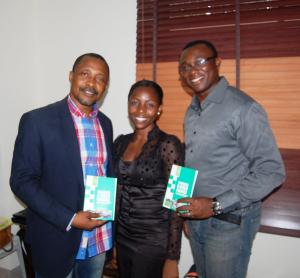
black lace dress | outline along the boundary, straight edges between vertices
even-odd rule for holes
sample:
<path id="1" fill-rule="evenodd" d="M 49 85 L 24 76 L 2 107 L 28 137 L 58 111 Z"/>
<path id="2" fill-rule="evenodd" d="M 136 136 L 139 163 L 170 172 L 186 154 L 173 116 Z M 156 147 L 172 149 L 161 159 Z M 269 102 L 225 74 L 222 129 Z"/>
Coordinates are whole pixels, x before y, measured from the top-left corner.
<path id="1" fill-rule="evenodd" d="M 156 256 L 164 256 L 164 259 L 179 259 L 180 253 L 182 229 L 182 219 L 174 212 L 162 207 L 165 192 L 168 179 L 172 164 L 183 165 L 184 157 L 183 146 L 177 137 L 165 133 L 155 126 L 148 136 L 148 140 L 144 146 L 140 155 L 133 161 L 123 161 L 122 156 L 134 134 L 122 135 L 115 140 L 114 146 L 115 152 L 115 170 L 117 175 L 119 188 L 117 226 L 116 240 L 118 244 L 125 246 L 133 252 L 146 252 L 153 247 L 159 247 L 155 250 L 160 250 Z"/>

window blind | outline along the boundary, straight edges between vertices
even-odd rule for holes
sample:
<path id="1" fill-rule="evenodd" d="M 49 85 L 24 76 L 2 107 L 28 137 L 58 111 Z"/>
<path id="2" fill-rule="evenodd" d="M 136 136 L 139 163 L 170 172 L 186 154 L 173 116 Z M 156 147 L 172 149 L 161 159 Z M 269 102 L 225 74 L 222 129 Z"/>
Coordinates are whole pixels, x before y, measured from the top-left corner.
<path id="1" fill-rule="evenodd" d="M 186 42 L 200 38 L 212 41 L 220 51 L 220 55 L 224 58 L 235 58 L 235 48 L 236 34 L 235 32 L 238 23 L 240 27 L 241 54 L 241 58 L 296 56 L 300 55 L 300 0 L 243 0 L 239 1 L 231 0 L 217 0 L 213 1 L 203 0 L 158 0 L 138 0 L 137 62 L 152 62 L 153 54 L 153 48 L 156 48 L 157 56 L 157 62 L 176 61 L 180 52 Z M 156 29 L 156 43 L 153 45 L 153 33 L 155 27 Z M 240 22 L 236 23 L 236 11 L 239 11 Z"/>

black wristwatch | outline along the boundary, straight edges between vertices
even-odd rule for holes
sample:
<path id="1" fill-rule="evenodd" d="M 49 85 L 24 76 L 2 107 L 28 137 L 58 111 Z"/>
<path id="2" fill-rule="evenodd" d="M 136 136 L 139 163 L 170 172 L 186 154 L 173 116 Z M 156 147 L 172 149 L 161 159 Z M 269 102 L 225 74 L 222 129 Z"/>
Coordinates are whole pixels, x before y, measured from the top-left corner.
<path id="1" fill-rule="evenodd" d="M 214 215 L 218 215 L 223 213 L 223 210 L 221 205 L 219 201 L 215 198 L 213 198 L 212 207 L 212 209 L 214 213 Z"/>

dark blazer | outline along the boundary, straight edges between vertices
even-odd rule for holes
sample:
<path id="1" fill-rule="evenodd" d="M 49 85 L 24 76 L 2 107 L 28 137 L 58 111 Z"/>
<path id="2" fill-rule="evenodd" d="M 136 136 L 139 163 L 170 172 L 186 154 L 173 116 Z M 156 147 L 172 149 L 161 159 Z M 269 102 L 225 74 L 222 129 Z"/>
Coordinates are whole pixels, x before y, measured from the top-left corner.
<path id="1" fill-rule="evenodd" d="M 84 187 L 83 175 L 80 154 L 80 150 L 72 117 L 69 111 L 66 98 L 59 102 L 25 113 L 20 120 L 19 129 L 15 144 L 12 165 L 10 183 L 12 190 L 28 207 L 28 211 L 26 231 L 26 239 L 31 246 L 34 266 L 36 271 L 48 277 L 64 277 L 71 271 L 80 243 L 82 231 L 74 228 L 67 232 L 66 229 L 74 213 L 83 209 Z M 98 116 L 104 133 L 108 156 L 107 176 L 113 176 L 112 155 L 112 143 L 113 137 L 111 120 L 99 111 Z"/>

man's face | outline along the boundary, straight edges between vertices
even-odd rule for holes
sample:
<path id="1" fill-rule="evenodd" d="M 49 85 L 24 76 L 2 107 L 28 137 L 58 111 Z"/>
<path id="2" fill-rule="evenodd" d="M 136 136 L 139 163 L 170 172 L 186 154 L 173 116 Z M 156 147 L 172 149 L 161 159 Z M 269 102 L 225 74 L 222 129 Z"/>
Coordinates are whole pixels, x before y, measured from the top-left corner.
<path id="1" fill-rule="evenodd" d="M 109 77 L 109 71 L 107 66 L 104 61 L 93 57 L 85 56 L 80 62 L 73 71 L 70 72 L 69 76 L 70 84 L 71 82 L 70 95 L 71 97 L 81 111 L 85 113 L 92 111 L 93 105 L 102 98 L 108 83 Z"/>
<path id="2" fill-rule="evenodd" d="M 214 57 L 212 50 L 203 44 L 199 44 L 189 48 L 183 51 L 180 58 L 179 63 L 179 73 L 182 80 L 188 87 L 192 89 L 195 95 L 199 96 L 203 95 L 207 95 L 210 89 L 218 82 L 219 78 L 219 72 L 220 60 L 218 57 Z"/>

